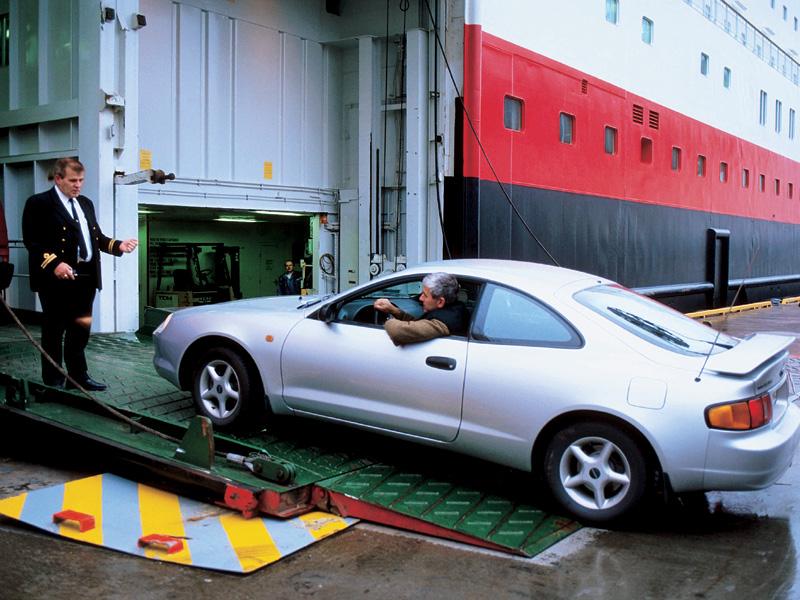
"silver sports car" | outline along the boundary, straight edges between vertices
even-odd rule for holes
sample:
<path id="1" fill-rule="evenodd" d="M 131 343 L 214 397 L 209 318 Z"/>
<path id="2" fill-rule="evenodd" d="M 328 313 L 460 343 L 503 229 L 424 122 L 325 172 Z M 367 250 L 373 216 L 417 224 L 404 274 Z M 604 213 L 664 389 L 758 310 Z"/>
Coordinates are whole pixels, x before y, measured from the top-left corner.
<path id="1" fill-rule="evenodd" d="M 249 426 L 279 413 L 329 420 L 457 451 L 538 474 L 562 508 L 584 521 L 602 523 L 623 517 L 658 487 L 683 492 L 707 490 L 748 490 L 770 486 L 789 467 L 800 439 L 800 413 L 786 368 L 791 335 L 756 334 L 744 339 L 732 338 L 603 278 L 566 269 L 521 262 L 489 260 L 460 260 L 426 264 L 380 278 L 331 297 L 280 297 L 238 301 L 177 310 L 154 332 L 156 370 L 180 389 L 192 390 L 198 411 L 219 427 Z M 375 298 L 388 298 L 406 313 L 421 316 L 422 277 L 438 270 L 456 275 L 470 319 L 467 333 L 396 347 L 381 326 L 386 314 L 372 308 Z"/>

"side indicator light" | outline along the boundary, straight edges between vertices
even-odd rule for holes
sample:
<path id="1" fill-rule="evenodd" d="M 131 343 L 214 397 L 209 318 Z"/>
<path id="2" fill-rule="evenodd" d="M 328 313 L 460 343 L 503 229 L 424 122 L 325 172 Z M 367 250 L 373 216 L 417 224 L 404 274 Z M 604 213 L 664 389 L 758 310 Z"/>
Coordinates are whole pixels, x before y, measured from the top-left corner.
<path id="1" fill-rule="evenodd" d="M 762 427 L 770 422 L 772 418 L 772 402 L 769 394 L 764 394 L 755 398 L 712 406 L 706 409 L 706 421 L 709 428 L 728 430 L 750 430 Z"/>
<path id="2" fill-rule="evenodd" d="M 269 343 L 273 342 L 274 341 L 274 337 L 273 336 L 268 334 L 268 335 L 265 336 L 265 341 Z"/>

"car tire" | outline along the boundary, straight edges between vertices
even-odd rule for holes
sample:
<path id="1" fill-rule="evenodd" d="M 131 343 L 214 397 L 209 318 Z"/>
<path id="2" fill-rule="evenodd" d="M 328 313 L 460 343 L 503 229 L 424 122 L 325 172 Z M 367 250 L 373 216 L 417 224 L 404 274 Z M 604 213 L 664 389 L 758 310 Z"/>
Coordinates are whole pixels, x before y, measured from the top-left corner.
<path id="1" fill-rule="evenodd" d="M 549 444 L 544 459 L 544 475 L 549 489 L 558 504 L 579 520 L 599 524 L 605 524 L 630 516 L 645 496 L 650 478 L 647 460 L 638 443 L 628 434 L 619 428 L 603 422 L 586 422 L 570 425 L 555 434 Z"/>
<path id="2" fill-rule="evenodd" d="M 256 424 L 261 424 L 265 411 L 265 402 L 263 388 L 259 375 L 238 353 L 228 348 L 218 347 L 209 350 L 203 354 L 193 374 L 193 397 L 198 414 L 208 417 L 216 428 L 233 429 L 251 428 Z"/>

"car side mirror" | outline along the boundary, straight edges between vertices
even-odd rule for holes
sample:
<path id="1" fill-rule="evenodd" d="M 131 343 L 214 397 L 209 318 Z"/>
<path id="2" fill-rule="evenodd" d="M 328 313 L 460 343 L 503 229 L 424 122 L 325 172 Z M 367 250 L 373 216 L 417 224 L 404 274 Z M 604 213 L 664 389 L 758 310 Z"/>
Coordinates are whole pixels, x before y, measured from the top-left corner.
<path id="1" fill-rule="evenodd" d="M 334 319 L 337 311 L 334 304 L 328 304 L 321 307 L 319 313 L 319 318 L 326 323 L 331 323 Z"/>

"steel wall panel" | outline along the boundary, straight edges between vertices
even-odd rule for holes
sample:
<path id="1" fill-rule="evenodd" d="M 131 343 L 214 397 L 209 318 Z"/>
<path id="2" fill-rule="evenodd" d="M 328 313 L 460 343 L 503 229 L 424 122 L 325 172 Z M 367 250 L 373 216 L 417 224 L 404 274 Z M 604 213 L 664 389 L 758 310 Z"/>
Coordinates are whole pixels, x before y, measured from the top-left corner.
<path id="1" fill-rule="evenodd" d="M 77 96 L 76 84 L 77 74 L 73 69 L 74 52 L 72 46 L 72 40 L 77 37 L 73 33 L 73 29 L 77 24 L 77 12 L 73 6 L 74 2 L 69 0 L 57 2 L 49 2 L 46 7 L 48 23 L 46 45 L 46 95 L 45 102 L 53 102 L 61 100 L 69 100 Z"/>
<path id="2" fill-rule="evenodd" d="M 287 185 L 301 185 L 303 156 L 302 151 L 302 122 L 304 111 L 304 102 L 307 94 L 304 88 L 305 79 L 303 76 L 305 63 L 304 42 L 297 37 L 281 34 L 282 48 L 282 99 L 280 123 L 281 127 L 281 163 L 280 182 Z"/>
<path id="3" fill-rule="evenodd" d="M 232 179 L 233 171 L 232 159 L 233 151 L 232 143 L 233 121 L 232 99 L 233 81 L 233 21 L 227 17 L 209 12 L 208 21 L 208 78 L 207 93 L 208 119 L 207 174 L 208 178 L 226 180 Z"/>
<path id="4" fill-rule="evenodd" d="M 158 0 L 140 0 L 140 11 L 147 16 L 148 26 L 139 31 L 140 41 L 140 67 L 142 75 L 139 79 L 140 99 L 139 147 L 152 153 L 153 167 L 177 173 L 175 106 L 175 76 L 177 69 L 175 50 L 174 30 L 176 26 L 176 5 Z"/>
<path id="5" fill-rule="evenodd" d="M 205 71 L 204 66 L 205 54 L 204 15 L 202 11 L 182 3 L 178 8 L 177 37 L 177 103 L 177 115 L 178 135 L 177 139 L 178 169 L 182 177 L 203 177 L 205 141 L 204 136 L 205 115 L 204 102 Z"/>
<path id="6" fill-rule="evenodd" d="M 322 185 L 323 179 L 322 154 L 323 126 L 323 97 L 328 98 L 328 91 L 323 76 L 323 49 L 321 44 L 307 40 L 304 42 L 305 50 L 304 82 L 303 87 L 305 91 L 303 113 L 300 125 L 302 138 L 301 161 L 301 179 L 302 183 Z"/>
<path id="7" fill-rule="evenodd" d="M 235 21 L 234 131 L 234 179 L 245 181 L 263 181 L 263 162 L 268 161 L 273 163 L 273 178 L 270 183 L 283 183 L 280 178 L 281 169 L 280 152 L 281 40 L 278 32 L 241 21 Z"/>

